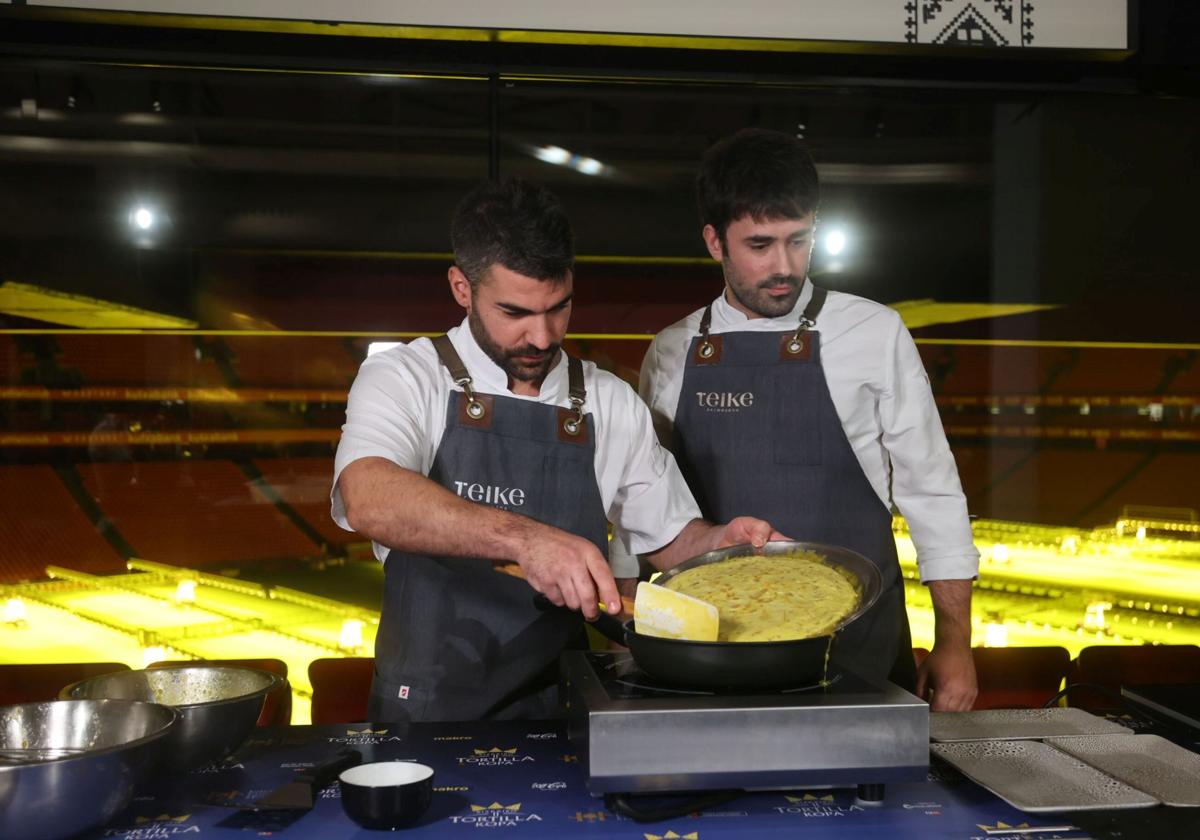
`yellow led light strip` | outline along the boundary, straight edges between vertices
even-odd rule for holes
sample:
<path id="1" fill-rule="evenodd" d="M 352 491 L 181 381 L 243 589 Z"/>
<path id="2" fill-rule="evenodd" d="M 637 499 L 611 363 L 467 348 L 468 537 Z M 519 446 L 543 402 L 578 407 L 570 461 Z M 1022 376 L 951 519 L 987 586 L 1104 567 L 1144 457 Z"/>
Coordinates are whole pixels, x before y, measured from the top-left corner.
<path id="1" fill-rule="evenodd" d="M 65 446 L 158 445 L 197 445 L 220 444 L 337 442 L 340 438 L 340 428 L 324 429 L 209 430 L 203 431 L 153 432 L 104 432 L 0 433 L 0 446 L 47 447 Z"/>
<path id="2" fill-rule="evenodd" d="M 150 387 L 86 387 L 74 389 L 51 389 L 38 386 L 0 387 L 0 400 L 55 401 L 113 401 L 146 402 L 181 401 L 197 403 L 327 402 L 345 402 L 348 392 L 344 389 L 325 390 L 273 388 L 269 389 L 255 388 L 236 389 L 230 388 Z"/>
<path id="3" fill-rule="evenodd" d="M 0 285 L 0 313 L 74 327 L 94 328 L 107 326 L 150 329 L 165 328 L 193 328 L 198 322 L 123 304 L 23 283 L 8 281 Z"/>
<path id="4" fill-rule="evenodd" d="M 918 345 L 940 346 L 1029 347 L 1096 349 L 1174 350 L 1200 350 L 1200 343 L 1156 342 L 1084 341 L 1038 340 L 976 339 L 951 338 L 913 338 Z"/>
<path id="5" fill-rule="evenodd" d="M 454 262 L 454 254 L 447 252 L 410 252 L 379 250 L 293 249 L 230 248 L 209 248 L 200 250 L 207 255 L 255 256 L 293 258 L 365 259 L 372 260 Z M 574 261 L 578 264 L 675 265 L 680 266 L 710 266 L 715 268 L 719 264 L 709 257 L 647 256 L 614 255 L 577 255 Z"/>
<path id="6" fill-rule="evenodd" d="M 386 339 L 431 337 L 442 334 L 445 330 L 431 331 L 390 331 L 266 330 L 219 330 L 201 329 L 189 330 L 167 329 L 85 329 L 71 330 L 40 328 L 17 328 L 13 329 L 0 329 L 0 335 L 132 335 L 155 336 L 216 336 L 366 338 Z M 567 333 L 565 339 L 610 340 L 627 340 L 650 341 L 655 337 L 653 333 L 624 334 L 620 333 Z"/>

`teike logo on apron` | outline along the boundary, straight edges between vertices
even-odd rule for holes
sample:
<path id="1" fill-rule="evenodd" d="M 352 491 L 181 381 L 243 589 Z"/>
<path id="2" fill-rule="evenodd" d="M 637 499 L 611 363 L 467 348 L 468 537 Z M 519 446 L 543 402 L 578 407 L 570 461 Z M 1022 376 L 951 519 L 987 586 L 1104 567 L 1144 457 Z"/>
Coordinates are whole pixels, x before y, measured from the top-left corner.
<path id="1" fill-rule="evenodd" d="M 526 494 L 524 489 L 502 487 L 455 480 L 453 484 L 458 495 L 469 500 L 491 505 L 504 510 L 514 507 L 520 507 L 525 504 Z"/>
<path id="2" fill-rule="evenodd" d="M 695 391 L 698 407 L 710 412 L 727 413 L 736 412 L 753 407 L 755 402 L 755 396 L 753 392 L 735 392 Z"/>

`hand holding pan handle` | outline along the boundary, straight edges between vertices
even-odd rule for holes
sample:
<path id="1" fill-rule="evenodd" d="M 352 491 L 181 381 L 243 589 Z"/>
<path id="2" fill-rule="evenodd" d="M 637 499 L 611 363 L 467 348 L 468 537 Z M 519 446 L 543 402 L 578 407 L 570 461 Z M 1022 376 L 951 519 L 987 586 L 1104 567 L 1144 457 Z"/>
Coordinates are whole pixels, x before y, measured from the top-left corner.
<path id="1" fill-rule="evenodd" d="M 621 645 L 627 645 L 625 626 L 621 621 L 601 610 L 595 620 L 589 622 L 594 628 L 608 639 Z M 564 612 L 582 617 L 580 613 L 565 607 L 555 606 L 544 594 L 536 593 L 533 597 L 533 603 L 539 610 L 548 611 L 552 610 Z"/>

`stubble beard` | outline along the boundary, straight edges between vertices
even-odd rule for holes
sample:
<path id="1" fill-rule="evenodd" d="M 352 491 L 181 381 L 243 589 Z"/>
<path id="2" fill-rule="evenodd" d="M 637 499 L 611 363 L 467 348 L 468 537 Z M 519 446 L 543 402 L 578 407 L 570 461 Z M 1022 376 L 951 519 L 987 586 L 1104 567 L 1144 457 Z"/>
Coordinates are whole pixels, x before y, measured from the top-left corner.
<path id="1" fill-rule="evenodd" d="M 761 317 L 772 318 L 788 314 L 794 308 L 803 288 L 804 279 L 789 275 L 773 275 L 751 286 L 736 271 L 726 259 L 724 265 L 728 288 L 742 306 Z M 790 290 L 788 294 L 782 297 L 774 297 L 768 294 L 767 289 L 787 286 Z"/>
<path id="2" fill-rule="evenodd" d="M 477 309 L 473 306 L 468 314 L 468 324 L 472 334 L 477 343 L 484 351 L 506 374 L 511 380 L 541 384 L 557 359 L 561 344 L 555 342 L 544 352 L 544 356 L 536 364 L 530 365 L 516 361 L 518 356 L 541 356 L 543 352 L 535 347 L 528 345 L 509 350 L 504 349 L 491 338 L 477 313 Z"/>

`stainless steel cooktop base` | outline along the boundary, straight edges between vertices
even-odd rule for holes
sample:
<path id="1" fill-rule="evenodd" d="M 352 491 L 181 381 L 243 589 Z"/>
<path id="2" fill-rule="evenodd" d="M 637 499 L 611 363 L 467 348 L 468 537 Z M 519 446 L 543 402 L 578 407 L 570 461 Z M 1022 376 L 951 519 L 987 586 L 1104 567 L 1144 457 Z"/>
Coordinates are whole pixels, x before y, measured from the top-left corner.
<path id="1" fill-rule="evenodd" d="M 591 793 L 661 793 L 729 789 L 790 789 L 806 787 L 847 787 L 926 779 L 929 759 L 929 709 L 926 703 L 891 683 L 874 684 L 845 671 L 825 687 L 759 694 L 684 694 L 636 692 L 631 696 L 610 677 L 614 668 L 632 668 L 628 654 L 570 651 L 563 662 L 570 739 L 586 769 Z"/>

